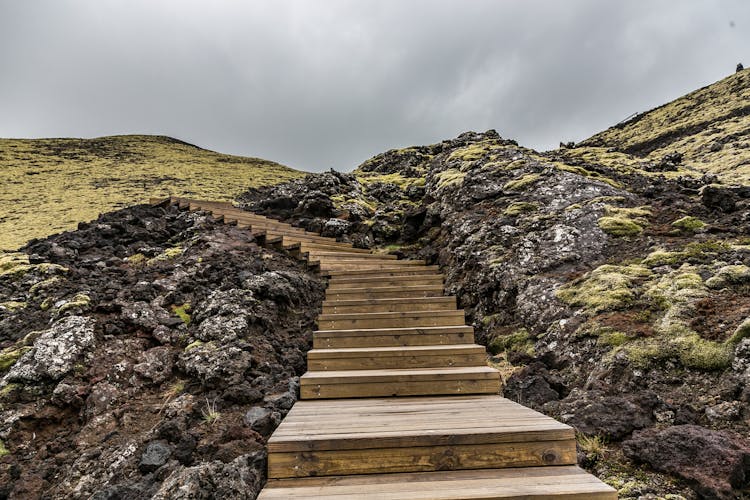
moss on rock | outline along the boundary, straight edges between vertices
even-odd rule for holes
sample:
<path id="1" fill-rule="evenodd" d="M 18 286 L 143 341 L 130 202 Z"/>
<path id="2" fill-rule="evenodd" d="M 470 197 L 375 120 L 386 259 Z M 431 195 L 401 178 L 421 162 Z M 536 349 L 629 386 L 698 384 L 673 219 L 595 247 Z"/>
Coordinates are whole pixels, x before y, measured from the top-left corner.
<path id="1" fill-rule="evenodd" d="M 676 228 L 683 232 L 689 233 L 693 233 L 703 229 L 706 225 L 704 222 L 697 218 L 692 216 L 685 216 L 673 222 L 671 225 Z"/>
<path id="2" fill-rule="evenodd" d="M 504 215 L 509 216 L 516 216 L 520 215 L 524 213 L 528 213 L 536 211 L 539 209 L 539 204 L 534 202 L 514 202 L 509 205 L 504 211 Z"/>
<path id="3" fill-rule="evenodd" d="M 588 313 L 596 313 L 608 310 L 613 310 L 627 308 L 635 302 L 637 295 L 636 282 L 650 277 L 651 273 L 647 268 L 639 265 L 603 265 L 589 273 L 582 279 L 566 285 L 557 291 L 557 298 L 570 305 L 581 307 Z"/>
<path id="4" fill-rule="evenodd" d="M 530 173 L 508 182 L 503 186 L 503 189 L 508 190 L 519 191 L 527 188 L 531 186 L 541 179 L 541 174 L 537 173 Z"/>

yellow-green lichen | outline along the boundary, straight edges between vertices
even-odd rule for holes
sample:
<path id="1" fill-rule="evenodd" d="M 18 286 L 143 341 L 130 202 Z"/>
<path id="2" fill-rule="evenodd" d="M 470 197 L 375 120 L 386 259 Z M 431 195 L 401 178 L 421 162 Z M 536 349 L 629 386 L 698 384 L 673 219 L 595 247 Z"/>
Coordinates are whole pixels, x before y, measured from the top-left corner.
<path id="1" fill-rule="evenodd" d="M 162 262 L 166 262 L 174 259 L 181 255 L 184 251 L 180 246 L 166 249 L 165 251 L 158 255 L 146 261 L 146 266 L 152 266 Z"/>
<path id="2" fill-rule="evenodd" d="M 28 290 L 31 295 L 35 295 L 41 291 L 47 289 L 61 282 L 63 279 L 58 276 L 54 276 L 54 277 L 41 281 L 35 284 Z"/>
<path id="3" fill-rule="evenodd" d="M 0 308 L 12 313 L 18 311 L 27 307 L 29 303 L 25 302 L 13 301 L 4 302 L 0 303 Z"/>
<path id="4" fill-rule="evenodd" d="M 20 347 L 15 347 L 7 348 L 1 351 L 0 352 L 0 372 L 6 371 L 22 356 L 32 348 L 24 345 Z"/>
<path id="5" fill-rule="evenodd" d="M 205 344 L 203 341 L 199 340 L 195 340 L 195 341 L 187 345 L 184 350 L 187 352 L 195 348 L 203 346 Z"/>
<path id="6" fill-rule="evenodd" d="M 503 189 L 508 190 L 520 191 L 531 186 L 541 179 L 541 174 L 537 173 L 530 173 L 508 182 L 503 186 Z"/>
<path id="7" fill-rule="evenodd" d="M 10 452 L 3 441 L 1 439 L 0 441 L 0 458 L 10 454 Z"/>
<path id="8" fill-rule="evenodd" d="M 437 183 L 437 187 L 440 189 L 445 188 L 451 186 L 458 186 L 462 184 L 466 175 L 467 174 L 456 169 L 451 168 L 439 173 L 436 175 Z"/>
<path id="9" fill-rule="evenodd" d="M 126 258 L 125 260 L 131 267 L 137 268 L 145 266 L 148 259 L 144 254 L 140 253 L 136 253 Z"/>
<path id="10" fill-rule="evenodd" d="M 524 213 L 528 213 L 536 211 L 539 209 L 539 204 L 534 202 L 514 202 L 509 205 L 504 211 L 504 215 L 509 216 L 516 216 L 520 215 Z"/>
<path id="11" fill-rule="evenodd" d="M 615 310 L 630 307 L 635 301 L 637 297 L 637 282 L 649 278 L 652 274 L 647 268 L 637 265 L 620 266 L 616 265 L 603 265 L 589 273 L 583 278 L 566 285 L 556 292 L 558 298 L 569 305 L 581 307 L 588 313 L 596 313 L 608 310 Z"/>
<path id="12" fill-rule="evenodd" d="M 180 305 L 172 305 L 172 309 L 173 313 L 181 319 L 185 325 L 189 325 L 191 321 L 191 316 L 189 312 L 191 309 L 191 304 L 187 303 Z"/>
<path id="13" fill-rule="evenodd" d="M 387 174 L 383 174 L 376 172 L 368 172 L 360 171 L 355 173 L 357 180 L 364 186 L 375 183 L 383 183 L 395 185 L 401 189 L 405 190 L 413 186 L 424 186 L 426 181 L 424 177 L 407 177 L 398 172 Z"/>
<path id="14" fill-rule="evenodd" d="M 488 345 L 488 349 L 491 354 L 496 355 L 500 353 L 509 351 L 520 352 L 533 356 L 534 354 L 534 343 L 531 339 L 527 329 L 521 329 L 508 335 L 504 335 L 498 336 L 491 340 Z"/>
<path id="15" fill-rule="evenodd" d="M 91 298 L 87 294 L 81 293 L 77 293 L 71 300 L 67 301 L 58 308 L 57 312 L 61 314 L 67 311 L 75 309 L 84 309 L 88 308 L 91 302 Z"/>

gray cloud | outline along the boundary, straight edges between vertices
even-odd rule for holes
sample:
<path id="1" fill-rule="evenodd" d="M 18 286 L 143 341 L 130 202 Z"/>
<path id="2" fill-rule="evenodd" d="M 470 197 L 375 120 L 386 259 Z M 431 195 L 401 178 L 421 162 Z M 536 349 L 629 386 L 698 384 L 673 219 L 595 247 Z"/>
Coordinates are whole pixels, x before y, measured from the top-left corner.
<path id="1" fill-rule="evenodd" d="M 743 58 L 750 64 L 750 13 L 745 0 L 575 0 L 455 1 L 421 0 L 292 0 L 265 2 L 174 0 L 0 0 L 0 137 L 95 136 L 124 133 L 166 134 L 223 152 L 263 157 L 306 170 L 347 169 L 388 148 L 435 142 L 467 130 L 497 129 L 502 135 L 538 149 L 554 148 L 560 140 L 581 140 L 635 112 L 645 110 L 728 75 Z"/>

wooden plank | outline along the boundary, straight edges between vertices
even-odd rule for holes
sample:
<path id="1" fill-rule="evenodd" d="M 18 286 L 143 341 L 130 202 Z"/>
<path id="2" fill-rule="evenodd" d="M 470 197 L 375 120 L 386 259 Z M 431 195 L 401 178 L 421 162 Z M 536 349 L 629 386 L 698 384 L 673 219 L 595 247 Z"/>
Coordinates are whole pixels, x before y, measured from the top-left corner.
<path id="1" fill-rule="evenodd" d="M 614 500 L 618 497 L 615 490 L 576 466 L 549 466 L 543 467 L 469 470 L 390 474 L 357 475 L 276 480 L 270 480 L 257 500 L 312 500 L 335 499 L 384 500 L 504 500 L 518 498 L 529 500 L 573 499 L 580 500 Z"/>
<path id="2" fill-rule="evenodd" d="M 427 346 L 372 348 L 330 349 L 309 350 L 307 357 L 309 370 L 315 371 L 414 368 L 424 368 L 462 366 L 476 366 L 484 364 L 486 359 L 486 351 L 484 347 L 473 344 L 465 345 Z"/>
<path id="3" fill-rule="evenodd" d="M 351 300 L 374 299 L 400 298 L 435 297 L 443 296 L 444 292 L 442 286 L 424 285 L 416 286 L 392 287 L 331 290 L 326 291 L 327 300 Z"/>
<path id="4" fill-rule="evenodd" d="M 425 311 L 452 310 L 456 311 L 456 301 L 454 296 L 439 296 L 437 297 L 417 297 L 406 300 L 402 298 L 382 299 L 336 300 L 327 300 L 323 302 L 322 309 L 322 314 L 350 314 L 359 313 Z"/>
<path id="5" fill-rule="evenodd" d="M 419 266 L 410 268 L 398 268 L 367 270 L 353 270 L 349 269 L 339 270 L 329 270 L 324 274 L 332 278 L 339 276 L 352 277 L 367 277 L 405 275 L 422 275 L 439 274 L 441 269 L 437 266 Z"/>
<path id="6" fill-rule="evenodd" d="M 418 275 L 414 276 L 402 276 L 386 277 L 364 278 L 336 278 L 329 280 L 328 290 L 337 290 L 349 288 L 365 288 L 374 286 L 385 287 L 394 287 L 424 285 L 443 286 L 443 275 L 427 275 L 423 276 Z"/>
<path id="7" fill-rule="evenodd" d="M 459 446 L 439 445 L 420 447 L 375 448 L 351 450 L 338 450 L 307 452 L 270 453 L 268 459 L 268 477 L 273 478 L 282 478 L 350 474 L 363 474 L 492 468 L 515 467 L 533 467 L 551 465 L 574 465 L 577 459 L 574 439 L 565 440 L 477 444 Z"/>
<path id="8" fill-rule="evenodd" d="M 387 261 L 393 261 L 397 260 L 397 256 L 393 255 L 385 255 L 366 253 L 352 253 L 336 251 L 330 251 L 314 249 L 308 249 L 306 253 L 309 255 L 309 258 L 319 260 L 336 260 L 340 259 L 348 261 L 354 261 L 365 260 L 366 262 L 374 260 Z"/>
<path id="9" fill-rule="evenodd" d="M 303 384 L 300 388 L 300 399 L 370 398 L 375 397 L 396 397 L 426 395 L 485 394 L 498 394 L 500 387 L 499 374 L 495 380 L 475 379 L 456 379 L 413 381 L 401 381 L 384 378 L 376 382 L 362 383 L 356 383 L 353 379 L 351 383 L 341 382 L 334 384 Z"/>
<path id="10" fill-rule="evenodd" d="M 390 312 L 343 314 L 320 314 L 317 322 L 320 329 L 332 330 L 351 329 L 361 328 L 365 329 L 409 327 L 456 326 L 465 324 L 464 310 L 457 310 L 441 311 L 436 311 Z"/>
<path id="11" fill-rule="evenodd" d="M 441 345 L 474 344 L 474 335 L 472 326 L 464 326 L 442 327 L 393 328 L 369 329 L 341 330 L 319 330 L 313 333 L 313 345 L 315 349 L 324 348 L 377 347 L 416 346 L 423 345 Z"/>

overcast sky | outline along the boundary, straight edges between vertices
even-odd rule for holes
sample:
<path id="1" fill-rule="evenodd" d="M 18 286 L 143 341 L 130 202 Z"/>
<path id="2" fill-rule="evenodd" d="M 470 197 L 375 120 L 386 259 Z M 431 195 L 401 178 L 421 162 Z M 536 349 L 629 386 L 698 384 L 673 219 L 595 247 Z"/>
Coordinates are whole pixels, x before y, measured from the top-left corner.
<path id="1" fill-rule="evenodd" d="M 141 133 L 169 135 L 220 152 L 268 158 L 303 170 L 350 170 L 372 155 L 391 148 L 438 142 L 467 130 L 496 129 L 502 136 L 541 150 L 555 148 L 560 140 L 581 140 L 637 111 L 644 111 L 731 74 L 740 60 L 750 67 L 750 2 L 746 0 L 453 0 L 267 0 L 0 0 L 0 137 L 93 137 L 112 134 Z"/>

